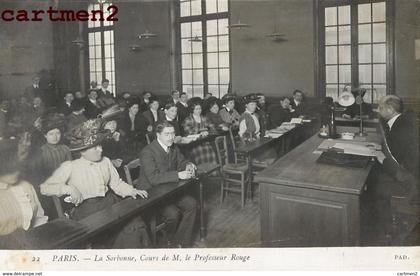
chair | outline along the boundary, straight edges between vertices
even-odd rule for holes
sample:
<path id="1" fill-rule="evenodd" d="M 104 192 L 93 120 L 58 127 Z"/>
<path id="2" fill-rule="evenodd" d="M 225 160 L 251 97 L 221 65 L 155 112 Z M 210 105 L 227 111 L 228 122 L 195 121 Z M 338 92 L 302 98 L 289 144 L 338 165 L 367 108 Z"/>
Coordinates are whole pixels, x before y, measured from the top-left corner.
<path id="1" fill-rule="evenodd" d="M 216 137 L 215 141 L 217 156 L 220 166 L 220 172 L 222 177 L 221 188 L 221 203 L 222 205 L 226 192 L 241 192 L 241 204 L 243 208 L 245 204 L 246 184 L 248 181 L 248 167 L 246 163 L 229 163 L 228 158 L 228 150 L 225 136 Z M 229 183 L 236 184 L 240 184 L 240 188 L 230 187 Z"/>
<path id="2" fill-rule="evenodd" d="M 161 232 L 165 238 L 166 232 L 164 231 L 166 226 L 166 223 L 164 222 L 157 224 L 157 216 L 154 212 L 150 218 L 150 223 L 149 221 L 150 226 L 151 238 L 152 242 L 156 247 L 157 241 L 157 232 Z M 137 169 L 139 172 L 140 166 L 140 161 L 139 159 L 135 159 L 123 166 L 127 181 L 129 185 L 135 186 L 135 184 L 137 184 L 138 179 L 134 180 L 133 179 L 131 172 L 132 170 Z M 147 133 L 146 136 L 147 138 Z"/>

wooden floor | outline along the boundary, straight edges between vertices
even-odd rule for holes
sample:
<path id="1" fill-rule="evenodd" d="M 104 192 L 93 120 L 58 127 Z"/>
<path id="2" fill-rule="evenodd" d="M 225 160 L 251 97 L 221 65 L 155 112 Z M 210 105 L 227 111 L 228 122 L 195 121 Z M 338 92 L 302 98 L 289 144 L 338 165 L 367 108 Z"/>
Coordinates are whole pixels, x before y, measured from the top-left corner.
<path id="1" fill-rule="evenodd" d="M 260 240 L 260 223 L 259 204 L 258 187 L 255 188 L 255 194 L 252 202 L 248 200 L 244 208 L 241 208 L 240 199 L 240 194 L 234 193 L 229 194 L 225 199 L 222 205 L 220 203 L 220 182 L 218 178 L 213 178 L 205 182 L 205 214 L 207 230 L 206 242 L 200 242 L 198 227 L 197 228 L 194 247 L 198 248 L 241 247 L 258 247 L 261 245 Z M 392 242 L 388 237 L 369 231 L 373 227 L 372 223 L 367 222 L 361 229 L 362 246 L 391 246 Z M 412 227 L 409 234 L 405 234 L 404 239 L 398 242 L 398 246 L 409 246 L 420 245 L 420 224 L 416 228 Z"/>
<path id="2" fill-rule="evenodd" d="M 225 199 L 222 205 L 220 203 L 220 185 L 218 179 L 211 179 L 206 185 L 206 200 L 205 204 L 207 232 L 206 243 L 199 242 L 199 236 L 197 233 L 195 247 L 205 247 L 209 248 L 226 247 L 260 247 L 260 220 L 258 194 L 256 194 L 253 201 L 247 201 L 245 207 L 241 208 L 240 194 L 236 193 L 230 193 Z"/>

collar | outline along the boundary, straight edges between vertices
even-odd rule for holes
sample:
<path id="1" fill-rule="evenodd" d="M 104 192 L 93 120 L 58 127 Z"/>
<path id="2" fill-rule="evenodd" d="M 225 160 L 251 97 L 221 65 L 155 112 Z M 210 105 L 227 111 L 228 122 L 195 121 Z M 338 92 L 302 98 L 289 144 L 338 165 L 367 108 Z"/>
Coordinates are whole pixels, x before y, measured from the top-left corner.
<path id="1" fill-rule="evenodd" d="M 156 111 L 152 109 L 150 109 L 151 112 L 155 114 L 157 114 L 157 111 Z"/>
<path id="2" fill-rule="evenodd" d="M 296 106 L 300 105 L 301 103 L 302 102 L 297 102 L 294 98 L 293 100 Z"/>
<path id="3" fill-rule="evenodd" d="M 102 159 L 97 162 L 94 162 L 86 159 L 82 156 L 78 159 L 81 160 L 83 162 L 84 162 L 90 165 L 95 165 L 103 161 L 104 160 L 102 156 Z"/>
<path id="4" fill-rule="evenodd" d="M 180 101 L 181 103 L 184 107 L 188 107 L 188 104 Z"/>
<path id="5" fill-rule="evenodd" d="M 230 112 L 230 109 L 229 108 L 225 106 L 226 111 Z"/>
<path id="6" fill-rule="evenodd" d="M 165 145 L 157 138 L 156 140 L 157 140 L 159 144 L 166 153 L 168 152 L 169 148 L 169 147 Z"/>
<path id="7" fill-rule="evenodd" d="M 165 115 L 167 121 L 171 122 L 174 121 L 166 116 L 168 115 Z"/>
<path id="8" fill-rule="evenodd" d="M 245 113 L 247 113 L 251 115 L 254 115 L 255 113 L 256 112 L 252 113 L 250 111 L 246 110 L 245 109 Z"/>
<path id="9" fill-rule="evenodd" d="M 94 99 L 89 98 L 89 101 L 94 104 L 96 104 L 97 100 L 92 100 Z"/>
<path id="10" fill-rule="evenodd" d="M 399 113 L 393 117 L 389 120 L 388 120 L 387 124 L 388 124 L 390 130 L 391 130 L 393 125 L 399 116 L 401 116 L 401 113 Z"/>

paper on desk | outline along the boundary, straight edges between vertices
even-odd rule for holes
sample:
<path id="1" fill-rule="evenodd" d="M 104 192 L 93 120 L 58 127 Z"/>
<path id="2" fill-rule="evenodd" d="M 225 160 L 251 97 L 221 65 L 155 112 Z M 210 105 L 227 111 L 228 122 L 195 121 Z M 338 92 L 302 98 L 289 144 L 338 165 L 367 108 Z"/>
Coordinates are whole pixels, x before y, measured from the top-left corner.
<path id="1" fill-rule="evenodd" d="M 352 154 L 362 156 L 375 156 L 375 149 L 364 145 L 359 145 L 347 143 L 335 143 L 335 144 L 333 147 L 333 148 L 340 149 L 344 150 L 344 153 L 348 154 Z"/>
<path id="2" fill-rule="evenodd" d="M 292 118 L 290 122 L 290 123 L 297 124 L 302 124 L 303 119 L 301 118 Z"/>

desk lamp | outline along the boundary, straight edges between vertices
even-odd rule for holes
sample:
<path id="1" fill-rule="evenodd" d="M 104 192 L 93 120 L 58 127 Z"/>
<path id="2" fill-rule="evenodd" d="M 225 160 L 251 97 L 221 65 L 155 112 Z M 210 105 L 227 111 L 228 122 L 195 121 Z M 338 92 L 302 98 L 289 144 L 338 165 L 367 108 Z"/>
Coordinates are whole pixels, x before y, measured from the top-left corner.
<path id="1" fill-rule="evenodd" d="M 339 97 L 338 102 L 341 106 L 348 107 L 354 104 L 355 103 L 359 105 L 359 109 L 360 121 L 359 131 L 358 135 L 361 136 L 366 136 L 367 134 L 363 132 L 363 122 L 362 111 L 363 97 L 366 92 L 366 89 L 362 88 L 357 88 L 359 89 L 352 89 L 351 93 L 346 91 L 343 92 Z"/>

